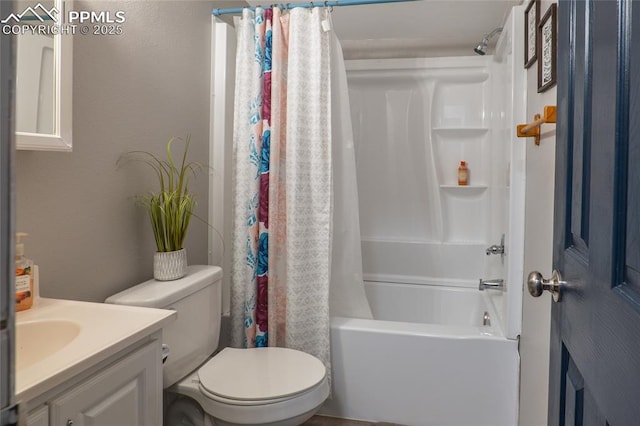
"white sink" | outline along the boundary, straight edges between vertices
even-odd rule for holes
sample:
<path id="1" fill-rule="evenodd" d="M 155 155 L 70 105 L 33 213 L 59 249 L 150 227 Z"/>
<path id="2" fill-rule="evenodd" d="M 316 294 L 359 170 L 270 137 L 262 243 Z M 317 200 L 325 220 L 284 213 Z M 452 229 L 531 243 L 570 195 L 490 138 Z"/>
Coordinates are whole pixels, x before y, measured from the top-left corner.
<path id="1" fill-rule="evenodd" d="M 127 348 L 132 344 L 156 332 L 175 319 L 177 313 L 173 311 L 67 300 L 37 298 L 32 308 L 16 313 L 16 365 L 15 388 L 16 399 L 28 401 L 48 391 Z"/>
<path id="2" fill-rule="evenodd" d="M 79 334 L 81 329 L 80 325 L 74 322 L 65 320 L 38 320 L 40 321 L 22 322 L 16 324 L 16 370 L 29 367 L 61 350 L 74 340 Z"/>

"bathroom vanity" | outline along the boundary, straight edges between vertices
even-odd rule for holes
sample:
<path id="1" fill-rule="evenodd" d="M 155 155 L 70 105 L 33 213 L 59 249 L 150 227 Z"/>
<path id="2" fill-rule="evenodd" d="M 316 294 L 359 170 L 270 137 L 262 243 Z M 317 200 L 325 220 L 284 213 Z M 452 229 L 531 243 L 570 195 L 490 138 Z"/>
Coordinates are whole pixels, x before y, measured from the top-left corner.
<path id="1" fill-rule="evenodd" d="M 38 299 L 31 310 L 18 313 L 16 317 L 16 368 L 15 387 L 16 399 L 27 413 L 27 426 L 61 425 L 66 426 L 93 424 L 162 425 L 162 328 L 174 320 L 176 315 L 174 311 L 52 299 Z"/>

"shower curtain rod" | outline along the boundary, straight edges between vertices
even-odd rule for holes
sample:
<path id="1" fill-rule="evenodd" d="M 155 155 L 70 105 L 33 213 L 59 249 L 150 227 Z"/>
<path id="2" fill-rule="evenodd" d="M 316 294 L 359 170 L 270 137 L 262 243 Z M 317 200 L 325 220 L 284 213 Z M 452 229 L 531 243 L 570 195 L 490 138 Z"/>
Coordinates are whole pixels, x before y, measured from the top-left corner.
<path id="1" fill-rule="evenodd" d="M 286 10 L 298 7 L 310 8 L 317 7 L 327 7 L 350 6 L 370 4 L 393 3 L 415 1 L 419 0 L 330 0 L 328 1 L 323 1 L 299 3 L 286 3 L 276 5 Z M 244 8 L 225 8 L 227 9 L 214 8 L 212 12 L 213 16 L 219 16 L 227 14 L 241 14 Z M 261 6 L 247 7 L 253 11 L 257 7 L 263 7 Z"/>

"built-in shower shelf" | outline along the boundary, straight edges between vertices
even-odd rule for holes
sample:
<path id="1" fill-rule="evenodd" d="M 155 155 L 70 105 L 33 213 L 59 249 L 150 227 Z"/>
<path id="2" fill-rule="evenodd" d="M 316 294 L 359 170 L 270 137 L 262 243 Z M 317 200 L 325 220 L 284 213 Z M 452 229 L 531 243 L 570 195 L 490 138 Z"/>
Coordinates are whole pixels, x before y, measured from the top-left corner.
<path id="1" fill-rule="evenodd" d="M 440 188 L 444 190 L 450 191 L 473 192 L 481 192 L 485 191 L 488 187 L 488 185 L 440 185 Z"/>
<path id="2" fill-rule="evenodd" d="M 478 68 L 458 69 L 442 69 L 443 72 L 435 73 L 433 74 L 437 79 L 439 84 L 453 84 L 464 85 L 482 83 L 488 80 L 489 76 L 489 73 L 485 71 L 485 67 L 476 67 Z"/>
<path id="3" fill-rule="evenodd" d="M 471 138 L 475 137 L 482 136 L 487 133 L 489 129 L 485 127 L 439 127 L 431 129 L 436 134 L 448 138 Z"/>
<path id="4" fill-rule="evenodd" d="M 489 244 L 487 240 L 475 240 L 455 239 L 451 239 L 444 242 L 447 244 L 452 245 L 469 246 L 480 245 L 484 245 Z"/>

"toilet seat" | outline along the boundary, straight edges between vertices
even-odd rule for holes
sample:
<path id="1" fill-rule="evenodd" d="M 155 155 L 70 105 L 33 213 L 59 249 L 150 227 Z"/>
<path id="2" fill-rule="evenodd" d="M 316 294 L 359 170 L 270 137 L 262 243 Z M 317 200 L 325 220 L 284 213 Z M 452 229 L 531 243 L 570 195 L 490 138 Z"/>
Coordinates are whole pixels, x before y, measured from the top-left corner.
<path id="1" fill-rule="evenodd" d="M 236 405 L 258 405 L 271 404 L 292 399 L 319 385 L 325 379 L 326 369 L 323 363 L 316 358 L 303 352 L 286 348 L 271 347 L 246 349 L 225 348 L 198 370 L 200 390 L 211 399 L 224 403 Z"/>
<path id="2" fill-rule="evenodd" d="M 205 411 L 214 418 L 217 424 L 226 425 L 298 425 L 315 413 L 329 395 L 329 385 L 324 364 L 311 355 L 285 348 L 264 348 L 242 349 L 225 348 L 197 370 L 169 389 L 196 400 Z M 270 380 L 282 373 L 289 380 Z M 255 367 L 248 367 L 249 357 L 255 357 Z M 244 377 L 245 381 L 238 386 L 239 377 Z M 230 383 L 236 383 L 236 388 L 224 386 Z M 250 377 L 259 369 L 262 374 Z M 256 386 L 261 380 L 265 383 Z M 264 385 L 270 383 L 275 386 Z"/>

